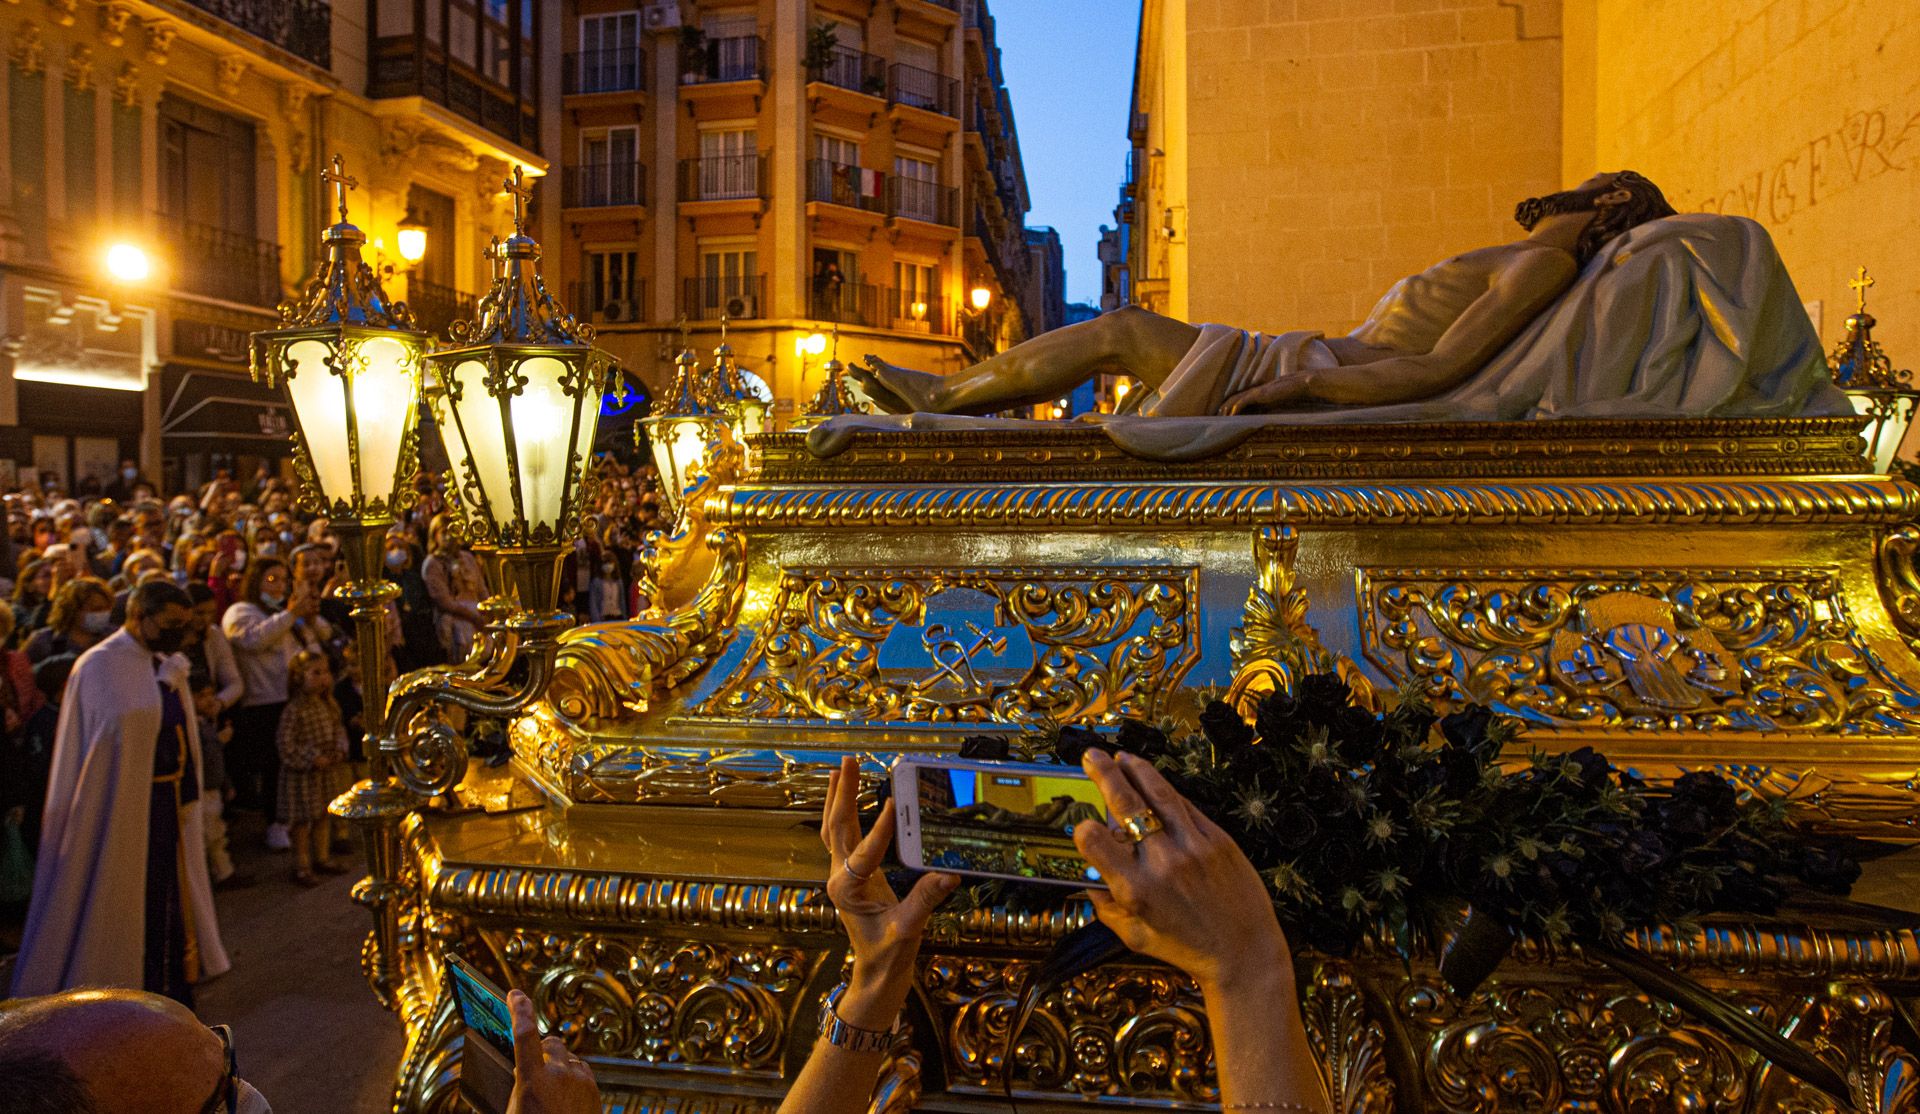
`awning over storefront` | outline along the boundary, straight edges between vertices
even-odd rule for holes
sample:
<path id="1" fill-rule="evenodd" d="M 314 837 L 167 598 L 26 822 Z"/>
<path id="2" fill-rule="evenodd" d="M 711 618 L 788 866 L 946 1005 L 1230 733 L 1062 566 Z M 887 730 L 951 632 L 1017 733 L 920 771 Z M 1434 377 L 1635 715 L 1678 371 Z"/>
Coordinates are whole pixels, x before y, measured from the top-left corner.
<path id="1" fill-rule="evenodd" d="M 291 412 L 280 391 L 254 382 L 244 374 L 170 363 L 163 368 L 161 379 L 162 435 L 164 440 L 273 442 L 285 450 L 294 427 Z M 251 446 L 248 451 L 257 451 L 261 446 Z M 203 443 L 204 448 L 218 447 Z"/>

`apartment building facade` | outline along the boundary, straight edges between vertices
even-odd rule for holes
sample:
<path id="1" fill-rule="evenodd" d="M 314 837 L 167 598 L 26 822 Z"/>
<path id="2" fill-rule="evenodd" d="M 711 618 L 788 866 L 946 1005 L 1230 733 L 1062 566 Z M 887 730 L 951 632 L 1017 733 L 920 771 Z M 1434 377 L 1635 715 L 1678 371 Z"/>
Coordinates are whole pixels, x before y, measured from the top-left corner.
<path id="1" fill-rule="evenodd" d="M 246 370 L 248 333 L 276 323 L 275 306 L 310 274 L 323 222 L 332 222 L 322 171 L 337 152 L 359 187 L 349 194 L 350 216 L 369 236 L 368 258 L 433 329 L 468 311 L 487 277 L 484 244 L 508 223 L 502 181 L 514 164 L 542 173 L 557 111 L 560 71 L 554 34 L 560 0 L 152 0 L 145 2 L 62 1 L 0 6 L 0 39 L 7 49 L 6 110 L 0 118 L 0 442 L 0 483 L 27 469 L 48 472 L 69 486 L 105 479 L 127 457 L 169 488 L 286 455 L 291 419 L 278 395 L 250 382 Z M 420 260 L 402 258 L 396 230 L 404 223 L 426 231 Z M 558 207 L 547 206 L 545 227 L 558 230 Z"/>
<path id="2" fill-rule="evenodd" d="M 807 338 L 837 335 L 838 358 L 851 363 L 866 354 L 935 372 L 953 372 L 1028 335 L 1026 193 L 1013 118 L 985 0 L 687 0 L 638 4 L 613 0 L 571 0 L 564 36 L 560 169 L 567 301 L 629 370 L 656 389 L 668 382 L 677 350 L 711 351 L 724 329 L 739 362 L 770 385 L 776 426 L 792 420 L 818 387 L 830 352 Z"/>

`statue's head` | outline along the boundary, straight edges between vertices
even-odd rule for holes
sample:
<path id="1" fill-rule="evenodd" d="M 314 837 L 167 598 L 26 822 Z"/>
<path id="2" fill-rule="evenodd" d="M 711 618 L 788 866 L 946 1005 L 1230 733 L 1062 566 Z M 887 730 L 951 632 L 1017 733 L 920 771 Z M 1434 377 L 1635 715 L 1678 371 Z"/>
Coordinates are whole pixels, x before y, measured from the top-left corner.
<path id="1" fill-rule="evenodd" d="M 1573 189 L 1522 201 L 1516 208 L 1515 220 L 1530 232 L 1542 219 L 1563 214 L 1592 213 L 1590 220 L 1578 239 L 1573 253 L 1582 267 L 1610 240 L 1637 225 L 1676 214 L 1656 184 L 1636 172 L 1626 170 L 1596 174 Z"/>

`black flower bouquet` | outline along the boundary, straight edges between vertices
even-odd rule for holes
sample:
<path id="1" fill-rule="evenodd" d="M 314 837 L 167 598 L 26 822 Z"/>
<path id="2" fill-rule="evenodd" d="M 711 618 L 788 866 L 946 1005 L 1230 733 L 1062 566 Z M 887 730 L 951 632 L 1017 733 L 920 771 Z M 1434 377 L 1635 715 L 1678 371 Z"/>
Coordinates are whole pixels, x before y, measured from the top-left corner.
<path id="1" fill-rule="evenodd" d="M 1129 751 L 1154 763 L 1173 785 L 1233 837 L 1265 879 L 1288 937 L 1328 954 L 1347 955 L 1373 941 L 1410 960 L 1421 944 L 1442 945 L 1441 973 L 1461 993 L 1473 991 L 1497 966 L 1519 934 L 1579 947 L 1647 991 L 1681 1006 L 1818 1086 L 1845 1091 L 1832 1070 L 1698 985 L 1622 945 L 1627 930 L 1661 923 L 1689 930 L 1697 917 L 1714 912 L 1770 913 L 1796 889 L 1844 896 L 1861 873 L 1856 862 L 1788 822 L 1782 804 L 1742 796 L 1729 781 L 1711 772 L 1688 773 L 1669 786 L 1654 787 L 1587 747 L 1565 754 L 1532 753 L 1520 768 L 1502 768 L 1501 754 L 1518 733 L 1517 722 L 1474 705 L 1441 717 L 1421 697 L 1403 694 L 1384 715 L 1358 706 L 1340 677 L 1327 673 L 1304 677 L 1293 695 L 1274 693 L 1260 701 L 1251 724 L 1225 702 L 1207 703 L 1193 731 L 1126 721 L 1111 735 L 1074 727 L 1019 739 L 979 736 L 966 740 L 963 757 L 1078 762 L 1086 747 Z M 1095 922 L 1064 940 L 1030 983 L 1015 1031 L 1041 996 L 1073 976 L 1127 953 L 1117 939 Z M 990 883 L 973 891 L 971 900 L 1029 907 L 1061 899 L 1057 888 Z"/>

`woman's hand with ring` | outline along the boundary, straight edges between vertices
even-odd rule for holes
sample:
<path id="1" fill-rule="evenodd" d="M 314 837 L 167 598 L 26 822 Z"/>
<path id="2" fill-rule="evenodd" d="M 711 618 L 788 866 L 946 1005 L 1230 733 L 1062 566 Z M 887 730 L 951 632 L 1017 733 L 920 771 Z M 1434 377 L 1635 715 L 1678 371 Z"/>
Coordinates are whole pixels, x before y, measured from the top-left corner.
<path id="1" fill-rule="evenodd" d="M 1073 832 L 1076 844 L 1110 889 L 1088 891 L 1097 915 L 1132 950 L 1164 961 L 1188 973 L 1204 990 L 1229 984 L 1245 969 L 1268 977 L 1276 967 L 1290 971 L 1290 957 L 1266 889 L 1250 862 L 1231 838 L 1176 791 L 1149 763 L 1129 753 L 1113 757 L 1094 747 L 1083 755 L 1083 767 L 1100 790 L 1116 823 L 1135 822 L 1130 833 L 1097 821 L 1083 821 Z M 1154 831 L 1148 817 L 1157 817 L 1160 828 Z"/>
<path id="2" fill-rule="evenodd" d="M 825 886 L 852 947 L 855 972 L 837 1010 L 846 1023 L 865 1028 L 890 1028 L 910 985 L 912 970 L 929 917 L 958 885 L 959 877 L 941 872 L 924 875 L 904 898 L 896 895 L 880 868 L 893 838 L 895 818 L 892 808 L 884 809 L 871 830 L 862 835 L 858 813 L 859 769 L 856 758 L 847 755 L 830 777 L 820 834 L 832 860 Z"/>

